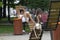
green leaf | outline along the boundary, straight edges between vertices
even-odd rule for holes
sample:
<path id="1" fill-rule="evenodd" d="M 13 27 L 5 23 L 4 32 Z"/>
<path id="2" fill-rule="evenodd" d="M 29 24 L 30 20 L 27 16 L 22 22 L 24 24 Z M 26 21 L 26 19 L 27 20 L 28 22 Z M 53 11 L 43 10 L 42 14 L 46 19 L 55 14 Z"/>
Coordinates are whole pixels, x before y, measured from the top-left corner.
<path id="1" fill-rule="evenodd" d="M 0 2 L 0 7 L 2 7 L 2 2 Z"/>
<path id="2" fill-rule="evenodd" d="M 30 3 L 27 4 L 27 7 L 34 8 L 38 8 L 38 7 L 42 9 L 47 9 L 49 6 L 49 2 L 51 1 L 47 0 L 28 0 L 26 1 Z"/>

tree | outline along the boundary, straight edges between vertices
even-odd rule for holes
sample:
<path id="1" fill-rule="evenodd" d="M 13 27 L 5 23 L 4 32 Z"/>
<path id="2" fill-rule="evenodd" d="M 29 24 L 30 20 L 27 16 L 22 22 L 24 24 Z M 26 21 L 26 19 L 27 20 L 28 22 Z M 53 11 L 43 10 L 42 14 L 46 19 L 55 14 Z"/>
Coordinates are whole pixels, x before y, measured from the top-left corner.
<path id="1" fill-rule="evenodd" d="M 14 7 L 14 0 L 5 0 L 9 3 L 7 3 L 8 9 L 8 21 L 11 22 L 10 17 L 10 7 Z"/>
<path id="2" fill-rule="evenodd" d="M 5 19 L 6 15 L 6 0 L 3 0 L 3 16 Z"/>
<path id="3" fill-rule="evenodd" d="M 0 0 L 0 19 L 1 21 L 2 13 L 2 0 Z"/>
<path id="4" fill-rule="evenodd" d="M 0 1 L 0 7 L 2 7 L 2 1 Z"/>
<path id="5" fill-rule="evenodd" d="M 14 8 L 14 0 L 7 0 L 8 4 L 7 2 L 8 10 L 8 21 L 11 22 L 10 17 L 10 7 L 12 7 L 13 6 Z"/>
<path id="6" fill-rule="evenodd" d="M 26 2 L 25 2 L 29 8 L 39 8 L 47 10 L 48 9 L 50 0 L 26 0 Z"/>

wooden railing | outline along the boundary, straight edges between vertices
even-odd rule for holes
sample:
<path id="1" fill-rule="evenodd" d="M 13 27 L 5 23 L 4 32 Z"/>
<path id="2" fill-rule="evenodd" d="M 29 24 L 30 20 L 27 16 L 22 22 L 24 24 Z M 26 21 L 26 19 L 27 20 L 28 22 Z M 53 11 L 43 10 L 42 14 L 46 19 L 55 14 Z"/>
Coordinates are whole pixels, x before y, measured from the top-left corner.
<path id="1" fill-rule="evenodd" d="M 48 20 L 47 25 L 47 27 L 48 31 L 50 29 L 56 29 L 57 28 L 58 20 L 59 22 L 59 17 L 60 13 L 59 15 L 59 9 L 52 8 L 50 11 L 49 16 L 48 14 L 48 18 L 47 22 Z"/>

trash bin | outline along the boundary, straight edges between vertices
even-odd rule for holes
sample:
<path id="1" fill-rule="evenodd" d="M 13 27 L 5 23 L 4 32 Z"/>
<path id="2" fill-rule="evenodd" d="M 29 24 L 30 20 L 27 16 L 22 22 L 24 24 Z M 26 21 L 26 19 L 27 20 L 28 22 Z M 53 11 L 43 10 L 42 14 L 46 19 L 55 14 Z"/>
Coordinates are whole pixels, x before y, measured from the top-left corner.
<path id="1" fill-rule="evenodd" d="M 22 20 L 17 18 L 14 18 L 14 34 L 17 35 L 24 33 L 22 31 Z"/>

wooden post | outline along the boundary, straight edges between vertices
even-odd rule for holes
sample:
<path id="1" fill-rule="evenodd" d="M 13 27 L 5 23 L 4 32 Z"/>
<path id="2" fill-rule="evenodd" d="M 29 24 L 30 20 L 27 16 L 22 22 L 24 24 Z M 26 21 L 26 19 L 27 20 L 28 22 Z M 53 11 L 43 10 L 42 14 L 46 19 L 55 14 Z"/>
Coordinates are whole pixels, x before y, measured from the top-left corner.
<path id="1" fill-rule="evenodd" d="M 56 30 L 52 31 L 53 36 L 53 40 L 60 40 L 60 22 L 58 22 L 58 26 Z"/>

